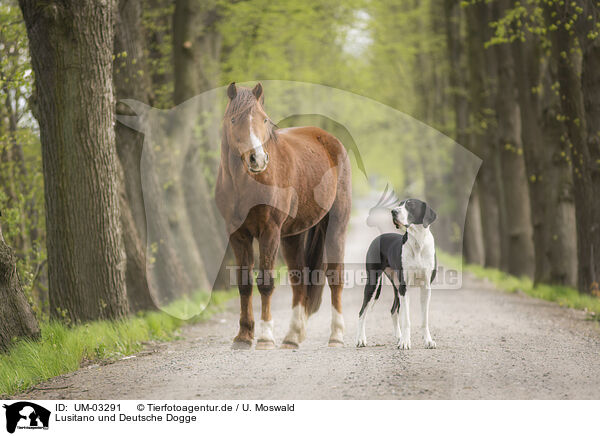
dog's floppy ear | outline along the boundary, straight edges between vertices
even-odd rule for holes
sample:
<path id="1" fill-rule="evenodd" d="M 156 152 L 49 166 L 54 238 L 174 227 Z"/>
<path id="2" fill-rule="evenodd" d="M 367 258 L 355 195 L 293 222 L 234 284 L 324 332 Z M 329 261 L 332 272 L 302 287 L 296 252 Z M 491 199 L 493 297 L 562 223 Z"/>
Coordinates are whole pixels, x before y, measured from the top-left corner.
<path id="1" fill-rule="evenodd" d="M 425 204 L 425 212 L 423 218 L 423 225 L 426 229 L 430 225 L 436 220 L 437 216 L 435 212 L 429 205 Z"/>

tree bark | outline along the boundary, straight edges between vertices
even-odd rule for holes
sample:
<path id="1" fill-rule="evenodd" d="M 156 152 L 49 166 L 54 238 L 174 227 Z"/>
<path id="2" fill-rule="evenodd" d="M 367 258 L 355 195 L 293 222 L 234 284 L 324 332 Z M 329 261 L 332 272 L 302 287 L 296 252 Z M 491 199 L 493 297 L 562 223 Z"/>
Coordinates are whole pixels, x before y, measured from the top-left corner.
<path id="1" fill-rule="evenodd" d="M 151 280 L 147 275 L 146 262 L 146 221 L 142 198 L 140 167 L 140 158 L 143 145 L 143 136 L 118 122 L 115 127 L 116 147 L 120 163 L 120 194 L 121 222 L 123 230 L 123 238 L 127 261 L 126 276 L 127 296 L 132 311 L 157 309 L 152 299 Z M 135 98 L 147 104 L 149 85 L 145 66 L 141 14 L 141 6 L 138 0 L 120 0 L 118 6 L 117 22 L 115 30 L 113 74 L 118 113 L 122 113 L 124 108 L 119 109 L 119 100 L 126 98 Z"/>
<path id="2" fill-rule="evenodd" d="M 503 234 L 507 241 L 507 261 L 506 268 L 507 272 L 519 276 L 533 277 L 534 267 L 534 249 L 532 237 L 531 216 L 529 205 L 529 192 L 527 184 L 523 183 L 526 177 L 525 165 L 521 137 L 521 126 L 520 113 L 515 84 L 515 64 L 508 44 L 499 44 L 488 49 L 496 55 L 497 63 L 498 87 L 495 106 L 498 125 L 498 141 L 497 146 L 500 151 L 504 202 L 506 225 Z M 507 3 L 503 1 L 494 3 L 493 8 L 493 20 L 498 20 L 506 8 Z"/>
<path id="3" fill-rule="evenodd" d="M 115 3 L 110 0 L 100 2 L 20 0 L 29 38 L 41 137 L 45 192 L 50 305 L 52 316 L 78 321 L 121 317 L 127 314 L 128 306 L 125 285 L 125 262 L 120 220 L 114 126 L 114 103 L 112 77 Z"/>
<path id="4" fill-rule="evenodd" d="M 188 220 L 205 269 L 212 272 L 220 267 L 220 262 L 215 262 L 214 253 L 223 251 L 224 241 L 220 240 L 218 233 L 207 229 L 216 229 L 217 217 L 206 176 L 214 173 L 216 161 L 204 158 L 215 145 L 219 136 L 217 130 L 218 123 L 209 118 L 214 115 L 212 107 L 199 107 L 199 102 L 194 102 L 197 106 L 196 111 L 185 111 L 196 116 L 200 112 L 210 119 L 202 120 L 197 116 L 181 120 L 177 144 L 186 150 L 182 180 L 183 196 Z M 174 86 L 174 103 L 179 104 L 195 96 L 216 86 L 218 79 L 220 43 L 221 37 L 215 28 L 219 16 L 216 2 L 211 1 L 200 3 L 190 0 L 176 0 L 173 19 Z M 225 279 L 228 274 L 220 274 L 216 283 L 209 283 L 216 288 L 227 288 L 230 284 Z M 203 133 L 201 138 L 194 138 L 193 133 L 194 124 L 203 121 Z M 171 193 L 172 198 L 177 198 L 177 193 Z"/>
<path id="5" fill-rule="evenodd" d="M 571 182 L 570 170 L 564 158 L 561 158 L 561 137 L 565 133 L 556 119 L 558 99 L 553 95 L 551 88 L 553 81 L 550 69 L 542 70 L 538 42 L 534 35 L 528 35 L 526 42 L 516 41 L 512 43 L 512 53 L 515 59 L 518 94 L 522 128 L 521 133 L 530 197 L 531 220 L 533 227 L 533 236 L 535 256 L 534 283 L 573 284 L 573 267 L 576 257 L 576 250 L 572 198 L 570 194 Z"/>
<path id="6" fill-rule="evenodd" d="M 473 186 L 466 211 L 466 215 L 464 225 L 465 229 L 463 239 L 464 259 L 466 263 L 480 265 L 484 265 L 485 261 L 485 249 L 484 245 L 480 202 L 477 181 Z"/>
<path id="7" fill-rule="evenodd" d="M 499 202 L 497 166 L 497 151 L 494 147 L 495 142 L 490 126 L 488 89 L 489 83 L 486 76 L 486 66 L 484 50 L 484 38 L 487 33 L 485 25 L 488 21 L 488 5 L 482 2 L 469 5 L 466 9 L 468 36 L 467 42 L 468 50 L 469 91 L 471 112 L 471 136 L 472 150 L 482 158 L 483 162 L 478 177 L 479 197 L 485 254 L 485 265 L 489 267 L 501 268 L 502 249 Z"/>
<path id="8" fill-rule="evenodd" d="M 40 331 L 32 309 L 21 287 L 18 276 L 16 266 L 16 258 L 11 248 L 6 244 L 2 235 L 2 231 L 0 226 L 0 300 L 4 302 L 0 306 L 0 351 L 6 351 L 10 346 L 15 338 L 35 338 L 39 337 Z"/>
<path id="9" fill-rule="evenodd" d="M 458 0 L 445 0 L 446 39 L 448 48 L 450 69 L 449 76 L 449 82 L 452 92 L 455 121 L 455 129 L 454 136 L 458 144 L 464 147 L 469 147 L 468 132 L 469 110 L 464 81 L 460 72 L 464 67 L 464 53 L 460 33 L 462 15 Z M 459 202 L 456 206 L 456 215 L 454 220 L 462 230 L 463 236 L 463 255 L 466 263 L 482 265 L 485 260 L 479 203 L 476 186 L 472 187 L 471 195 L 465 191 L 466 184 L 461 177 L 465 172 L 460 159 L 460 154 L 453 156 L 453 171 L 455 178 L 456 199 L 471 198 L 467 203 Z M 460 219 L 465 216 L 464 222 Z"/>
<path id="10" fill-rule="evenodd" d="M 556 118 L 561 112 L 559 99 L 551 91 L 541 101 L 543 143 L 542 158 L 548 161 L 547 167 L 543 176 L 545 180 L 548 206 L 545 211 L 541 211 L 545 228 L 544 255 L 544 270 L 535 282 L 572 286 L 577 287 L 577 236 L 572 174 L 570 164 L 570 152 L 565 125 Z M 556 80 L 556 73 L 553 62 L 548 62 L 546 68 L 544 89 L 549 91 Z M 532 208 L 532 214 L 539 212 Z"/>
<path id="11" fill-rule="evenodd" d="M 191 288 L 191 281 L 186 273 L 176 248 L 169 226 L 166 212 L 157 200 L 162 194 L 158 181 L 152 174 L 141 175 L 142 152 L 148 168 L 154 170 L 155 161 L 151 135 L 152 129 L 146 129 L 144 134 L 118 123 L 116 127 L 117 150 L 124 172 L 125 191 L 122 203 L 126 202 L 130 209 L 121 211 L 124 230 L 124 239 L 127 250 L 128 268 L 127 280 L 129 301 L 134 310 L 152 309 L 156 303 L 163 304 L 170 301 L 182 292 Z M 114 78 L 117 100 L 132 98 L 145 104 L 150 103 L 151 95 L 149 79 L 150 75 L 145 60 L 145 44 L 142 26 L 142 8 L 139 0 L 121 0 L 119 7 L 120 25 L 115 36 L 115 69 Z M 117 102 L 117 113 L 128 116 L 136 115 L 128 106 Z M 144 114 L 140 114 L 140 126 L 147 122 Z M 154 263 L 148 261 L 147 255 L 154 257 Z M 148 222 L 147 216 L 152 217 Z"/>
<path id="12" fill-rule="evenodd" d="M 600 148 L 600 35 L 592 39 L 588 36 L 590 31 L 598 32 L 598 27 L 593 28 L 591 24 L 600 22 L 600 9 L 596 1 L 584 0 L 584 17 L 590 17 L 594 19 L 587 18 L 579 38 L 583 53 L 582 60 L 582 73 L 581 78 L 587 138 L 583 148 L 579 151 L 578 160 L 573 162 L 582 175 L 582 179 L 590 182 L 589 192 L 591 196 L 588 202 L 587 211 L 581 214 L 577 224 L 582 238 L 585 234 L 587 244 L 580 248 L 579 273 L 579 287 L 585 292 L 591 292 L 600 297 Z"/>
<path id="13" fill-rule="evenodd" d="M 600 153 L 597 146 L 597 132 L 591 131 L 593 137 L 589 139 L 587 121 L 591 120 L 592 126 L 597 126 L 598 121 L 592 118 L 598 114 L 598 101 L 592 100 L 599 96 L 598 73 L 598 57 L 597 40 L 589 44 L 583 37 L 580 43 L 583 54 L 583 62 L 576 48 L 574 34 L 565 26 L 576 14 L 574 7 L 567 2 L 557 2 L 545 6 L 547 22 L 561 21 L 556 30 L 551 32 L 552 52 L 557 68 L 561 106 L 571 146 L 571 154 L 577 227 L 578 271 L 578 289 L 586 294 L 598 290 L 598 278 L 600 274 L 600 231 L 598 225 L 600 189 L 598 187 L 599 179 Z"/>

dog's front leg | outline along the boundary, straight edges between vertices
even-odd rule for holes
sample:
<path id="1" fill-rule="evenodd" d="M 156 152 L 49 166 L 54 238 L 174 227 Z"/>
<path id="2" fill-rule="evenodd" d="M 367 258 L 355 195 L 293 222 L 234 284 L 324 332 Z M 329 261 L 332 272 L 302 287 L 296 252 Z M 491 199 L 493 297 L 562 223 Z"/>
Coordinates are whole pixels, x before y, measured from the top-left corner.
<path id="1" fill-rule="evenodd" d="M 409 296 L 406 292 L 405 295 L 400 297 L 401 328 L 401 336 L 398 343 L 398 348 L 400 349 L 407 350 L 411 348 L 411 338 L 410 340 L 411 330 L 409 314 Z"/>
<path id="2" fill-rule="evenodd" d="M 427 283 L 421 287 L 421 304 L 422 318 L 423 336 L 425 343 L 425 348 L 432 349 L 436 348 L 436 343 L 432 339 L 429 329 L 428 320 L 429 316 L 429 306 L 431 295 L 431 286 Z"/>

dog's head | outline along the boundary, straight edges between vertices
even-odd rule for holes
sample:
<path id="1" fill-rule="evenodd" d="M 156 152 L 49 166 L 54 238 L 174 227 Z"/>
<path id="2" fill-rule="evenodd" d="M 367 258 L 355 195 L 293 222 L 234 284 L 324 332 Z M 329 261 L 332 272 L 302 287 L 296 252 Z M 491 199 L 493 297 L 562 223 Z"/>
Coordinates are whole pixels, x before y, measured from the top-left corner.
<path id="1" fill-rule="evenodd" d="M 421 224 L 426 228 L 434 222 L 436 218 L 436 213 L 423 201 L 416 199 L 408 199 L 403 201 L 395 208 L 391 210 L 393 221 L 397 228 L 404 227 L 408 227 L 411 225 Z"/>

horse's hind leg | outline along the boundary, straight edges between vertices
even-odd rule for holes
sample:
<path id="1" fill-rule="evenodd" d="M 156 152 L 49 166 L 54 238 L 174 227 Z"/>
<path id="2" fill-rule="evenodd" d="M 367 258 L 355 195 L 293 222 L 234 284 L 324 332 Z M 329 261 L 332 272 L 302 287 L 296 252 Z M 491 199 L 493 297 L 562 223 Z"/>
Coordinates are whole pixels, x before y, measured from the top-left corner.
<path id="1" fill-rule="evenodd" d="M 273 321 L 271 315 L 271 299 L 274 288 L 273 271 L 275 258 L 278 250 L 280 239 L 280 230 L 277 228 L 266 228 L 259 238 L 259 249 L 260 253 L 259 272 L 257 280 L 257 284 L 261 297 L 261 318 L 259 330 L 259 335 L 257 340 L 256 349 L 275 349 L 275 342 L 273 334 Z"/>
<path id="2" fill-rule="evenodd" d="M 344 342 L 343 338 L 345 325 L 342 313 L 342 295 L 344 280 L 344 267 L 343 263 L 328 263 L 326 269 L 326 273 L 331 292 L 332 311 L 331 324 L 331 332 L 328 344 L 331 347 L 336 347 L 343 346 Z"/>
<path id="3" fill-rule="evenodd" d="M 306 333 L 306 322 L 307 318 L 305 306 L 307 292 L 305 278 L 303 277 L 305 264 L 304 253 L 304 242 L 305 234 L 300 234 L 281 239 L 282 250 L 288 269 L 289 277 L 293 292 L 293 298 L 292 303 L 293 311 L 288 332 L 285 337 L 280 348 L 298 348 L 299 344 L 305 339 Z"/>
<path id="4" fill-rule="evenodd" d="M 325 262 L 327 279 L 331 292 L 332 311 L 331 326 L 331 332 L 328 345 L 331 347 L 339 347 L 344 345 L 343 334 L 344 336 L 344 321 L 342 313 L 342 293 L 344 285 L 344 266 L 345 244 L 345 235 L 350 213 L 350 206 L 349 191 L 344 191 L 340 189 L 336 201 L 330 210 L 329 215 L 329 222 L 325 242 Z"/>
<path id="5" fill-rule="evenodd" d="M 233 349 L 247 349 L 251 347 L 254 336 L 254 321 L 252 305 L 252 290 L 253 286 L 252 273 L 253 262 L 252 241 L 252 237 L 244 231 L 237 231 L 231 235 L 230 240 L 236 259 L 238 268 L 237 273 L 237 280 L 240 297 L 240 313 L 239 330 L 238 335 L 234 338 Z"/>

